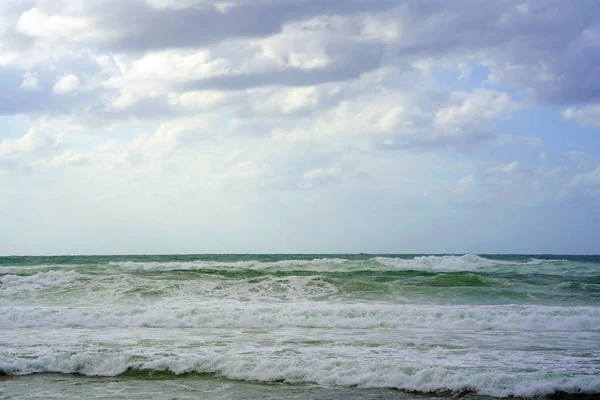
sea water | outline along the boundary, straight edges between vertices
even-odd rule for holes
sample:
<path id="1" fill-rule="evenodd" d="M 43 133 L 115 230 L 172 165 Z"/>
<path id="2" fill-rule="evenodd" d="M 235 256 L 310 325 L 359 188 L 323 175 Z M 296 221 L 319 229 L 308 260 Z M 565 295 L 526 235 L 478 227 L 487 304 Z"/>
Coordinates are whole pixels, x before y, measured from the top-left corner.
<path id="1" fill-rule="evenodd" d="M 0 398 L 183 399 L 187 398 L 250 399 L 399 399 L 539 397 L 546 398 L 600 398 L 600 256 L 367 255 L 302 255 L 81 256 L 63 257 L 0 257 Z"/>

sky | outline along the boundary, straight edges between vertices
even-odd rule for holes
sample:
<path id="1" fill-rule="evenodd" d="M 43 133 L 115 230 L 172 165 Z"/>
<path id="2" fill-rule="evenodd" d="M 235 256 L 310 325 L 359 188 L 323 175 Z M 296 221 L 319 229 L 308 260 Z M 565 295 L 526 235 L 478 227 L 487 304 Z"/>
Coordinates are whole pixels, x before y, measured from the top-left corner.
<path id="1" fill-rule="evenodd" d="M 0 4 L 0 255 L 42 254 L 266 253 L 519 253 L 600 254 L 600 3 L 596 0 L 367 0 L 3 0 Z"/>

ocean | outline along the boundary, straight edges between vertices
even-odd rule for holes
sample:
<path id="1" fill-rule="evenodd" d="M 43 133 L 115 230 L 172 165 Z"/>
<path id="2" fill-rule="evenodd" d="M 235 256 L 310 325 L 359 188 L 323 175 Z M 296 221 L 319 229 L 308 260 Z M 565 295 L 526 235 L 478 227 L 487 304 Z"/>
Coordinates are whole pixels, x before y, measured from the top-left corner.
<path id="1" fill-rule="evenodd" d="M 563 399 L 600 398 L 600 256 L 461 255 L 288 255 L 61 256 L 51 257 L 0 257 L 0 399 L 283 399 L 488 399 L 509 397 Z"/>

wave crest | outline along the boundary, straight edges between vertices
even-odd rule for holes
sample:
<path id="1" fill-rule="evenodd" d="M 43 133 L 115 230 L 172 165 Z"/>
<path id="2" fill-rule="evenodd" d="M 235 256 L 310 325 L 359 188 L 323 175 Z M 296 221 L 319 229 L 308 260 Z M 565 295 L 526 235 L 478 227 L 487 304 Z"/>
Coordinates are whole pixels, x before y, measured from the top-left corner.
<path id="1" fill-rule="evenodd" d="M 526 262 L 507 261 L 491 259 L 472 254 L 466 254 L 461 256 L 455 255 L 435 256 L 437 255 L 419 256 L 409 259 L 392 257 L 376 257 L 372 259 L 383 266 L 397 269 L 416 270 L 447 271 L 474 271 L 491 267 L 511 265 L 535 265 L 555 262 L 561 260 L 550 260 L 532 259 Z"/>
<path id="2" fill-rule="evenodd" d="M 70 354 L 66 353 L 36 358 L 0 358 L 0 372 L 12 375 L 23 375 L 37 373 L 83 374 L 89 376 L 116 376 L 126 374 L 151 374 L 155 372 L 164 372 L 176 375 L 193 373 L 216 374 L 231 379 L 264 382 L 313 383 L 325 386 L 352 386 L 364 388 L 394 388 L 407 391 L 426 393 L 447 392 L 474 392 L 478 394 L 500 397 L 547 395 L 559 391 L 570 393 L 600 393 L 600 381 L 593 375 L 579 376 L 561 375 L 539 372 L 519 372 L 489 371 L 439 366 L 420 366 L 400 365 L 396 362 L 374 362 L 337 359 L 303 359 L 231 357 L 212 355 L 167 356 L 142 354 L 138 355 L 100 355 L 89 353 Z"/>
<path id="3" fill-rule="evenodd" d="M 39 272 L 33 275 L 5 275 L 0 278 L 0 285 L 3 289 L 11 291 L 26 290 L 36 290 L 69 284 L 75 281 L 86 279 L 90 279 L 90 277 L 80 274 L 74 271 L 64 271 L 53 270 L 45 272 Z"/>
<path id="4" fill-rule="evenodd" d="M 144 270 L 148 271 L 159 270 L 192 270 L 215 269 L 237 269 L 260 270 L 276 269 L 287 270 L 302 267 L 313 267 L 337 265 L 343 264 L 349 261 L 348 259 L 334 258 L 317 258 L 310 260 L 287 260 L 268 262 L 254 260 L 246 261 L 225 262 L 217 261 L 203 261 L 171 262 L 140 262 L 128 261 L 110 262 L 109 265 L 115 266 L 127 270 Z"/>
<path id="5" fill-rule="evenodd" d="M 419 328 L 445 330 L 565 331 L 578 332 L 600 332 L 600 309 L 592 307 L 510 306 L 417 306 L 380 304 L 371 306 L 338 304 L 324 306 L 313 303 L 302 303 L 291 307 L 286 304 L 265 305 L 245 303 L 229 304 L 213 303 L 190 307 L 174 306 L 95 308 L 72 309 L 57 307 L 39 307 L 35 308 L 17 307 L 0 308 L 0 327 L 8 328 L 27 327 L 123 327 L 182 327 L 205 328 L 277 328 L 281 327 L 362 329 L 369 328 Z"/>

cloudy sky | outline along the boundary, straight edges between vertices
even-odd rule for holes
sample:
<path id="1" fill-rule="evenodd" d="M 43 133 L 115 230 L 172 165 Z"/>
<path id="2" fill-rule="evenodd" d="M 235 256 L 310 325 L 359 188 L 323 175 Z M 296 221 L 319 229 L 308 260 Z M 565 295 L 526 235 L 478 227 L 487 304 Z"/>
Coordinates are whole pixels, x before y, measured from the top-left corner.
<path id="1" fill-rule="evenodd" d="M 0 4 L 0 254 L 271 252 L 353 252 L 600 253 L 600 3 L 596 0 L 453 0 L 90 0 L 3 0 Z"/>

